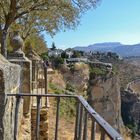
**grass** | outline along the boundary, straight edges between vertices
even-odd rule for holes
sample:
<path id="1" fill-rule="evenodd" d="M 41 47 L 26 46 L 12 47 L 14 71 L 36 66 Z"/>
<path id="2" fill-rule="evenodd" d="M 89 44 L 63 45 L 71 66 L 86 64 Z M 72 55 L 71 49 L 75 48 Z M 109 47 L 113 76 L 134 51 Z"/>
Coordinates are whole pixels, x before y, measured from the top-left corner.
<path id="1" fill-rule="evenodd" d="M 107 70 L 105 68 L 91 67 L 90 68 L 90 75 L 99 76 L 105 76 L 107 74 Z"/>
<path id="2" fill-rule="evenodd" d="M 61 98 L 60 103 L 60 116 L 62 116 L 66 118 L 70 118 L 74 116 L 75 116 L 76 112 L 76 103 L 75 99 L 71 98 L 65 99 L 66 98 Z M 65 89 L 59 89 L 55 84 L 49 83 L 49 89 L 50 87 L 52 91 L 56 94 L 65 94 Z M 56 100 L 57 100 L 56 98 L 55 102 Z M 56 106 L 56 102 L 55 103 Z"/>

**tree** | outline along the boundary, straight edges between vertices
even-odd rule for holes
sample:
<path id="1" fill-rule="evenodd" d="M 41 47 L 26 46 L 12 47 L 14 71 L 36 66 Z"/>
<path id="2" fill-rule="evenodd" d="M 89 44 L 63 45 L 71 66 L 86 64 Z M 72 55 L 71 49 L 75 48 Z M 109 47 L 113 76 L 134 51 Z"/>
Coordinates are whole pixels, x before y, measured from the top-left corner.
<path id="1" fill-rule="evenodd" d="M 61 57 L 64 59 L 68 59 L 69 57 L 68 53 L 67 55 L 65 51 L 64 50 L 61 54 Z"/>
<path id="2" fill-rule="evenodd" d="M 17 23 L 21 25 L 23 27 L 24 23 L 26 25 L 30 25 L 32 26 L 27 26 L 28 29 L 26 29 L 27 33 L 28 34 L 34 30 L 36 32 L 42 31 L 44 30 L 48 32 L 49 33 L 54 33 L 62 29 L 71 28 L 75 28 L 79 22 L 82 13 L 83 13 L 87 10 L 92 7 L 96 7 L 97 3 L 100 0 L 1 0 L 0 3 L 0 38 L 1 48 L 1 52 L 5 57 L 7 54 L 7 50 L 6 41 L 8 32 L 10 27 Z"/>
<path id="3" fill-rule="evenodd" d="M 78 51 L 74 51 L 72 57 L 73 58 L 77 58 L 81 57 L 81 53 Z"/>
<path id="4" fill-rule="evenodd" d="M 56 47 L 54 41 L 52 44 L 51 50 L 56 50 Z"/>
<path id="5" fill-rule="evenodd" d="M 32 49 L 40 55 L 44 52 L 45 52 L 49 51 L 47 49 L 46 41 L 45 43 L 43 36 L 41 36 L 37 34 L 34 34 L 29 37 L 31 38 L 29 38 L 25 41 L 25 45 L 24 50 L 26 52 L 29 50 L 27 49 Z"/>

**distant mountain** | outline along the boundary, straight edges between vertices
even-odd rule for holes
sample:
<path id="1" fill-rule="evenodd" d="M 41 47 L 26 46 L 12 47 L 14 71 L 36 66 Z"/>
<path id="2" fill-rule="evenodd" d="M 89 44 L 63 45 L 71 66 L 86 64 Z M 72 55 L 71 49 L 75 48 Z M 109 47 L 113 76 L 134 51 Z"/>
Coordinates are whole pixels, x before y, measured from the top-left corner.
<path id="1" fill-rule="evenodd" d="M 125 45 L 119 46 L 113 49 L 112 51 L 117 53 L 121 55 L 122 56 L 140 56 L 140 44 L 137 44 L 133 45 Z"/>
<path id="2" fill-rule="evenodd" d="M 119 42 L 106 42 L 104 43 L 97 43 L 92 45 L 80 47 L 81 46 L 74 47 L 75 50 L 83 51 L 87 52 L 92 51 L 107 52 L 114 52 L 124 57 L 129 56 L 140 56 L 140 44 L 130 45 L 124 45 Z"/>
<path id="3" fill-rule="evenodd" d="M 97 43 L 92 45 L 86 46 L 81 46 L 83 47 L 79 46 L 73 48 L 76 50 L 79 50 L 88 52 L 89 51 L 95 51 L 93 50 L 98 51 L 108 51 L 112 49 L 110 48 L 115 48 L 115 47 L 123 45 L 119 42 L 106 42 L 104 43 Z"/>

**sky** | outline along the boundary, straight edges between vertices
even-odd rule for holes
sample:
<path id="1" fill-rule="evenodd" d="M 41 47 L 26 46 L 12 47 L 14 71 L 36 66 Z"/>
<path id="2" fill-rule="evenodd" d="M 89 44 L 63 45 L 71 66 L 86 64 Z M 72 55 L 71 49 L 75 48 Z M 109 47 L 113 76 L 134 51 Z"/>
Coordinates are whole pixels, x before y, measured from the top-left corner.
<path id="1" fill-rule="evenodd" d="M 57 48 L 65 49 L 68 48 L 72 48 L 76 46 L 87 46 L 91 44 L 97 43 L 108 42 L 120 42 L 124 44 L 135 44 L 140 43 L 140 0 L 102 0 L 100 4 L 98 5 L 96 9 L 93 9 L 84 14 L 82 18 L 81 17 L 81 22 L 79 26 L 73 31 L 74 30 L 69 30 L 65 32 L 61 32 L 57 33 L 52 39 L 49 35 L 45 35 L 45 39 L 49 48 L 51 47 L 52 42 L 54 42 Z"/>

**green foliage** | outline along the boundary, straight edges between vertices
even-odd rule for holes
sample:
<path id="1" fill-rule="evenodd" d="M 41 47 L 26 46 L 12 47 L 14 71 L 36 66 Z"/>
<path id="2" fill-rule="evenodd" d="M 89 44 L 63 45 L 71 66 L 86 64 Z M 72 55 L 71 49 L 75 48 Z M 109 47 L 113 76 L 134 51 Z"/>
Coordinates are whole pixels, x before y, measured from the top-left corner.
<path id="1" fill-rule="evenodd" d="M 45 31 L 52 36 L 56 34 L 56 32 L 60 31 L 61 30 L 65 31 L 65 29 L 75 29 L 75 27 L 79 24 L 79 20 L 82 14 L 86 11 L 93 7 L 96 7 L 99 0 L 76 0 L 72 1 L 66 0 L 36 0 L 18 0 L 20 1 L 12 0 L 4 0 L 0 1 L 0 10 L 1 16 L 0 21 L 0 40 L 2 53 L 6 56 L 6 51 L 7 47 L 6 40 L 8 33 L 9 29 L 11 30 L 16 29 L 17 31 L 17 26 L 18 24 L 18 28 L 22 31 L 22 36 L 25 41 L 31 34 L 40 34 L 40 32 Z M 4 38 L 3 41 L 1 38 Z"/>
<path id="2" fill-rule="evenodd" d="M 82 56 L 82 53 L 78 51 L 74 51 L 72 57 L 73 58 L 78 58 Z"/>
<path id="3" fill-rule="evenodd" d="M 49 59 L 48 54 L 48 52 L 44 52 L 46 53 L 43 53 L 40 55 L 43 60 L 48 60 Z"/>
<path id="4" fill-rule="evenodd" d="M 63 94 L 64 92 L 64 90 L 58 88 L 55 84 L 51 83 L 49 83 L 49 87 L 52 89 L 55 94 Z"/>
<path id="5" fill-rule="evenodd" d="M 75 114 L 76 111 L 75 108 L 76 110 L 76 103 L 75 99 L 69 98 L 70 99 L 61 98 L 60 103 L 60 116 L 66 117 L 67 118 L 75 116 L 76 112 Z M 55 84 L 51 83 L 49 83 L 49 87 L 52 89 L 55 94 L 64 94 L 65 91 L 63 90 L 58 88 Z"/>
<path id="6" fill-rule="evenodd" d="M 61 57 L 52 57 L 54 56 L 50 57 L 50 61 L 52 61 L 52 64 L 54 68 L 58 69 L 62 63 L 63 65 L 64 63 L 64 59 Z"/>
<path id="7" fill-rule="evenodd" d="M 136 135 L 136 125 L 132 124 L 128 124 L 126 125 L 131 131 L 131 135 L 132 139 L 134 139 Z"/>
<path id="8" fill-rule="evenodd" d="M 66 90 L 70 91 L 71 92 L 75 92 L 75 90 L 73 86 L 69 83 L 67 83 L 66 86 Z"/>
<path id="9" fill-rule="evenodd" d="M 33 47 L 30 41 L 29 40 L 25 42 L 24 50 L 25 54 L 28 54 L 33 48 Z"/>
<path id="10" fill-rule="evenodd" d="M 70 99 L 61 99 L 60 104 L 60 116 L 65 116 L 63 117 L 69 118 L 74 117 L 76 114 L 76 100 L 72 98 L 68 98 Z"/>
<path id="11" fill-rule="evenodd" d="M 4 26 L 5 28 L 5 24 L 7 26 L 13 25 L 11 27 L 15 28 L 14 29 L 18 27 L 19 28 L 24 32 L 24 37 L 25 37 L 31 33 L 35 33 L 41 31 L 46 31 L 52 35 L 56 33 L 58 31 L 67 28 L 73 28 L 79 23 L 79 19 L 82 13 L 88 10 L 92 7 L 96 7 L 97 3 L 100 0 L 89 0 L 91 1 L 85 0 L 86 1 L 80 0 L 71 1 L 59 0 L 60 1 L 51 0 L 47 1 L 41 0 L 36 1 L 32 0 L 28 1 L 26 0 L 14 1 L 4 0 L 0 2 L 1 22 Z"/>
<path id="12" fill-rule="evenodd" d="M 93 75 L 98 75 L 103 76 L 107 74 L 107 70 L 105 68 L 91 67 L 90 68 L 90 74 Z"/>
<path id="13" fill-rule="evenodd" d="M 114 64 L 112 67 L 112 74 L 114 75 L 118 74 L 118 71 L 116 66 Z"/>
<path id="14" fill-rule="evenodd" d="M 25 41 L 25 46 L 24 50 L 27 50 L 25 51 L 32 49 L 37 53 L 40 55 L 43 53 L 48 51 L 47 48 L 46 42 L 44 40 L 43 36 L 41 36 L 37 34 L 30 36 L 30 38 Z"/>
<path id="15" fill-rule="evenodd" d="M 54 41 L 52 44 L 51 50 L 55 50 L 56 48 Z"/>
<path id="16" fill-rule="evenodd" d="M 62 58 L 67 59 L 68 57 L 68 56 L 64 50 L 61 55 Z"/>

